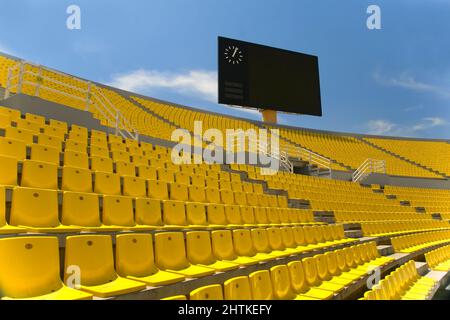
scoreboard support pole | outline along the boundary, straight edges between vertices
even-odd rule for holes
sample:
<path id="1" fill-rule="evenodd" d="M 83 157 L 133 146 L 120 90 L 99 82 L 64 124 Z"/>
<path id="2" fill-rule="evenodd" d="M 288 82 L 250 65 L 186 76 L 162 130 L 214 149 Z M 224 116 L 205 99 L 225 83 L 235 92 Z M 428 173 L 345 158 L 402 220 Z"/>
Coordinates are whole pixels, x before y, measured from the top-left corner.
<path id="1" fill-rule="evenodd" d="M 263 120 L 265 123 L 276 124 L 277 124 L 277 111 L 272 110 L 268 110 L 260 109 L 260 111 L 262 115 Z"/>

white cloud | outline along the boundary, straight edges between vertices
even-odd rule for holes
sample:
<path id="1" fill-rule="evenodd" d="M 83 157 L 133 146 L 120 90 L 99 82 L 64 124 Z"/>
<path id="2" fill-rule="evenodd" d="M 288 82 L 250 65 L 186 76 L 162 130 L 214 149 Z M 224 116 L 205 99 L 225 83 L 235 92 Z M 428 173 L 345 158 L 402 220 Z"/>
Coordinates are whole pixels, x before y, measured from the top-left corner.
<path id="1" fill-rule="evenodd" d="M 368 133 L 378 135 L 388 134 L 393 132 L 392 131 L 397 127 L 397 125 L 393 123 L 386 120 L 370 120 L 367 125 L 369 130 Z"/>
<path id="2" fill-rule="evenodd" d="M 422 119 L 416 123 L 412 125 L 402 125 L 391 122 L 391 121 L 379 119 L 380 120 L 370 120 L 367 124 L 368 129 L 367 133 L 377 135 L 383 135 L 414 136 L 419 133 L 427 130 L 432 128 L 439 127 L 448 126 L 450 123 L 443 118 L 435 117 L 427 117 Z"/>
<path id="3" fill-rule="evenodd" d="M 155 89 L 169 89 L 181 94 L 199 97 L 210 102 L 217 102 L 217 72 L 201 70 L 192 70 L 182 73 L 159 72 L 161 71 L 140 69 L 124 74 L 113 75 L 113 79 L 109 85 L 128 91 L 141 92 L 150 92 Z"/>
<path id="4" fill-rule="evenodd" d="M 443 98 L 450 99 L 450 88 L 440 86 L 419 81 L 417 81 L 414 77 L 404 73 L 397 77 L 386 77 L 382 75 L 377 71 L 374 71 L 373 77 L 377 83 L 384 85 L 389 86 L 399 87 L 415 91 L 421 92 L 425 92 L 434 94 Z"/>

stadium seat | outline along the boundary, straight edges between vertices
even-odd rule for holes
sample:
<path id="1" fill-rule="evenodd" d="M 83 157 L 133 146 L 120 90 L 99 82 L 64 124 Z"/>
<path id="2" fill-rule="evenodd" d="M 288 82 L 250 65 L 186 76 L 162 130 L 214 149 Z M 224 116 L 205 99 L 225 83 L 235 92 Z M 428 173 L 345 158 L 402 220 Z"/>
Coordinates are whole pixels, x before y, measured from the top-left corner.
<path id="1" fill-rule="evenodd" d="M 229 262 L 216 260 L 213 255 L 210 234 L 208 231 L 191 231 L 186 233 L 186 238 L 187 258 L 189 262 L 195 265 L 203 266 L 214 269 L 214 270 L 223 272 L 239 268 L 240 265 Z"/>
<path id="2" fill-rule="evenodd" d="M 51 163 L 59 166 L 60 162 L 60 151 L 57 149 L 49 146 L 37 144 L 33 144 L 31 147 L 31 160 Z"/>
<path id="3" fill-rule="evenodd" d="M 92 192 L 92 175 L 90 170 L 73 167 L 64 166 L 62 169 L 62 184 L 61 188 L 62 190 L 79 192 L 83 192 L 87 193 Z"/>
<path id="4" fill-rule="evenodd" d="M 155 258 L 157 266 L 161 269 L 183 275 L 188 278 L 194 278 L 214 274 L 214 270 L 206 267 L 190 264 L 186 257 L 185 243 L 184 242 L 183 233 L 179 232 L 167 232 L 163 233 L 157 233 L 155 236 Z"/>
<path id="5" fill-rule="evenodd" d="M 211 232 L 212 246 L 213 253 L 216 259 L 221 261 L 225 261 L 245 266 L 257 264 L 260 262 L 249 257 L 237 256 L 234 250 L 233 242 L 230 230 L 216 230 Z"/>
<path id="6" fill-rule="evenodd" d="M 114 268 L 114 263 L 112 241 L 110 235 L 82 235 L 80 236 L 70 236 L 66 238 L 65 263 L 65 268 L 64 281 L 66 282 L 71 274 L 67 272 L 69 266 L 78 266 L 80 273 L 80 290 L 90 293 L 96 296 L 104 298 L 143 290 L 147 286 L 143 283 L 118 276 Z"/>
<path id="7" fill-rule="evenodd" d="M 59 214 L 58 207 L 58 194 L 56 190 L 35 189 L 33 188 L 15 187 L 13 191 L 10 220 L 11 225 L 25 228 L 30 231 L 37 232 L 57 233 L 60 232 L 73 232 L 80 231 L 80 228 L 64 226 L 61 225 L 58 218 Z"/>
<path id="8" fill-rule="evenodd" d="M 64 165 L 67 166 L 76 167 L 84 169 L 89 169 L 89 165 L 88 156 L 86 153 L 77 152 L 73 151 L 66 151 L 64 154 Z"/>
<path id="9" fill-rule="evenodd" d="M 0 185 L 13 186 L 17 185 L 17 173 L 18 175 L 17 167 L 18 163 L 17 159 L 12 157 L 6 156 L 1 156 L 0 154 L 0 166 L 2 169 L 0 172 Z"/>
<path id="10" fill-rule="evenodd" d="M 96 193 L 110 195 L 120 195 L 121 191 L 120 176 L 112 173 L 100 172 L 95 172 L 94 177 L 94 192 Z"/>
<path id="11" fill-rule="evenodd" d="M 98 152 L 94 157 L 91 153 L 91 170 L 94 171 L 104 172 L 109 173 L 113 173 L 113 163 L 111 159 L 110 158 L 102 157 L 101 157 Z"/>
<path id="12" fill-rule="evenodd" d="M 169 197 L 168 186 L 166 182 L 153 180 L 149 180 L 147 181 L 148 187 L 148 197 L 156 199 L 165 200 L 169 199 Z"/>
<path id="13" fill-rule="evenodd" d="M 219 284 L 212 284 L 214 285 L 210 285 L 198 288 L 190 292 L 189 297 L 190 300 L 224 300 L 222 286 Z"/>
<path id="14" fill-rule="evenodd" d="M 0 239 L 0 285 L 1 299 L 24 299 L 47 300 L 81 300 L 92 299 L 92 295 L 87 293 L 70 288 L 63 284 L 60 277 L 60 264 L 58 239 L 55 237 L 24 237 Z"/>
<path id="15" fill-rule="evenodd" d="M 146 186 L 146 180 L 145 180 L 141 178 L 128 176 L 124 176 L 123 179 L 123 195 L 125 196 L 138 197 L 145 197 L 147 193 Z"/>
<path id="16" fill-rule="evenodd" d="M 241 277 L 236 277 L 228 280 L 224 282 L 224 296 L 225 300 L 252 300 L 251 288 L 248 277 L 244 276 L 239 276 Z"/>
<path id="17" fill-rule="evenodd" d="M 115 248 L 116 267 L 117 273 L 121 276 L 136 281 L 143 282 L 147 285 L 152 286 L 161 286 L 183 281 L 185 278 L 181 275 L 161 270 L 156 267 L 154 259 L 154 255 L 152 235 L 148 234 L 124 234 L 116 236 L 116 250 Z"/>
<path id="18" fill-rule="evenodd" d="M 3 156 L 12 157 L 19 161 L 26 159 L 26 145 L 23 141 L 12 139 L 0 137 L 0 155 Z"/>
<path id="19" fill-rule="evenodd" d="M 233 240 L 234 250 L 238 256 L 242 256 L 249 257 L 255 260 L 262 262 L 266 262 L 275 259 L 269 253 L 257 252 L 253 244 L 251 235 L 250 230 L 246 229 L 238 229 L 233 231 Z"/>

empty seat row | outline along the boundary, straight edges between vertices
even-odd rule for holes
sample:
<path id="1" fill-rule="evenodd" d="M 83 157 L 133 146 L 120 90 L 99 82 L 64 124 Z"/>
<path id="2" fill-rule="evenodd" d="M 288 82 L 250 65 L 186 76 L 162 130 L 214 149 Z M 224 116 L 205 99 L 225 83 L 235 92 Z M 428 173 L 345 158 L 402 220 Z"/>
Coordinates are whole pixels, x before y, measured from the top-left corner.
<path id="1" fill-rule="evenodd" d="M 432 251 L 425 253 L 425 258 L 428 265 L 432 270 L 443 271 L 447 272 L 450 271 L 450 245 L 445 246 Z"/>
<path id="2" fill-rule="evenodd" d="M 255 271 L 248 276 L 235 277 L 225 281 L 223 285 L 219 284 L 208 285 L 194 290 L 189 293 L 189 300 L 271 300 L 275 299 L 282 300 L 326 300 L 331 299 L 349 285 L 365 276 L 375 268 L 382 267 L 393 260 L 379 255 L 375 243 L 372 242 L 332 251 L 295 261 L 290 262 L 286 265 L 278 265 L 266 270 Z M 182 299 L 183 295 L 178 295 L 176 299 Z"/>
<path id="3" fill-rule="evenodd" d="M 396 269 L 396 270 L 392 272 L 371 289 L 364 294 L 364 300 L 429 300 L 434 290 L 438 284 L 434 279 L 419 275 L 416 268 L 414 260 L 410 260 L 410 261 Z"/>
<path id="4" fill-rule="evenodd" d="M 412 232 L 440 229 L 450 229 L 450 224 L 446 221 L 430 219 L 429 220 L 407 221 L 400 221 L 378 222 L 361 222 L 361 228 L 364 236 L 373 235 L 381 236 L 394 235 L 399 233 Z"/>
<path id="5" fill-rule="evenodd" d="M 432 231 L 402 236 L 391 238 L 391 242 L 395 251 L 398 252 L 410 253 L 439 244 L 450 242 L 450 230 L 443 230 L 441 231 Z"/>
<path id="6" fill-rule="evenodd" d="M 0 187 L 0 233 L 22 233 L 28 230 L 42 232 L 77 232 L 83 229 L 96 230 L 122 230 L 127 228 L 148 230 L 157 229 L 208 228 L 250 226 L 276 226 L 302 224 L 312 220 L 310 215 L 303 215 L 302 209 L 278 208 L 267 208 L 232 205 L 212 204 L 206 205 L 202 203 L 155 199 L 108 195 L 101 198 L 102 208 L 100 216 L 100 199 L 97 194 L 73 192 L 63 192 L 62 197 L 60 215 L 58 192 L 53 190 L 17 187 L 13 188 L 8 224 L 5 218 L 6 214 L 6 193 L 4 187 Z M 343 236 L 342 226 L 330 226 L 338 235 Z"/>
<path id="7" fill-rule="evenodd" d="M 155 254 L 153 250 L 152 236 L 148 234 L 135 234 L 117 235 L 116 240 L 116 272 L 114 268 L 112 240 L 110 236 L 100 235 L 67 237 L 65 251 L 65 284 L 98 296 L 104 297 L 142 290 L 146 285 L 157 286 L 182 281 L 186 277 L 199 277 L 212 274 L 217 270 L 221 271 L 235 269 L 242 265 L 256 264 L 260 261 L 238 256 L 234 252 L 230 231 L 215 231 L 212 244 L 208 232 L 192 232 L 186 234 L 187 254 L 182 233 L 160 233 L 155 235 Z M 58 238 L 48 237 L 21 237 L 23 238 L 0 239 L 0 293 L 9 298 L 36 298 L 40 299 L 75 298 L 89 298 L 89 296 L 67 288 L 59 278 Z M 72 279 L 73 266 L 79 268 L 78 273 L 79 279 Z M 217 260 L 217 255 L 224 259 Z M 27 286 L 24 281 L 18 279 L 26 279 Z"/>

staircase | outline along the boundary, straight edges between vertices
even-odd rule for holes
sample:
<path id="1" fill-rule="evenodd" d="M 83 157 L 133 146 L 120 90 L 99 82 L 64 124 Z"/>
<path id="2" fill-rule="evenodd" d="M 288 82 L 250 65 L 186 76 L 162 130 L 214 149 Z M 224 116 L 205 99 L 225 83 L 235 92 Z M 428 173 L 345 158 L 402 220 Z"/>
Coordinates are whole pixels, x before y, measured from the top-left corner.
<path id="1" fill-rule="evenodd" d="M 357 139 L 364 143 L 368 144 L 368 145 L 390 155 L 416 166 L 433 173 L 437 175 L 441 176 L 444 178 L 449 178 L 443 173 L 435 170 L 425 166 L 421 164 L 404 157 L 377 145 L 361 137 L 357 137 Z"/>

